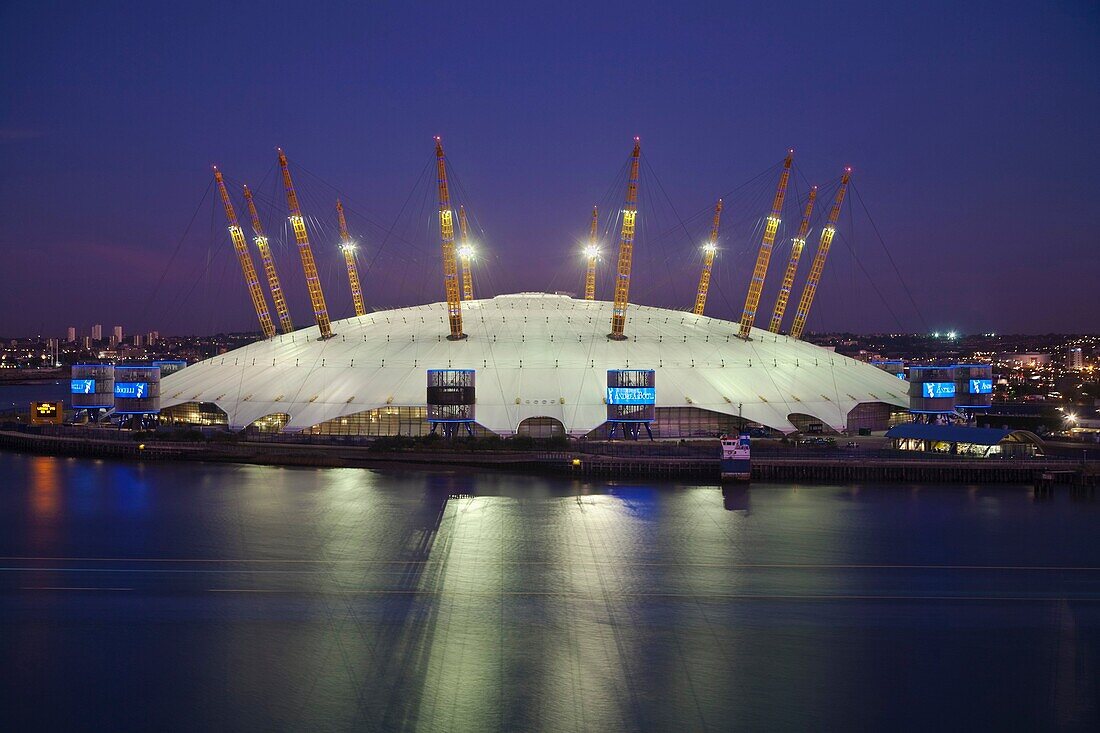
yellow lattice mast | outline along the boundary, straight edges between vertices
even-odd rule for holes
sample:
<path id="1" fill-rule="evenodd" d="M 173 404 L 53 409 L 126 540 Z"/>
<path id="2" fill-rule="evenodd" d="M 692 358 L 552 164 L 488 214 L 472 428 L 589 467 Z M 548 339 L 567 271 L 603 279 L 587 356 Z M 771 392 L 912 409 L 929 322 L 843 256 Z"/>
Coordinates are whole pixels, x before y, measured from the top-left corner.
<path id="1" fill-rule="evenodd" d="M 779 333 L 786 308 L 793 285 L 801 254 L 804 248 L 810 225 L 810 220 L 817 193 L 817 186 L 811 188 L 797 236 L 792 241 L 792 248 L 780 290 L 778 295 L 769 327 L 769 331 L 773 333 Z"/>
<path id="2" fill-rule="evenodd" d="M 341 242 L 339 246 L 344 257 L 356 316 L 362 316 L 366 314 L 364 302 L 356 261 L 356 243 L 350 238 L 341 201 L 337 199 L 336 208 L 340 232 Z"/>
<path id="3" fill-rule="evenodd" d="M 594 204 L 593 208 L 589 241 L 584 251 L 587 258 L 587 265 L 585 285 L 585 293 L 584 298 L 587 300 L 595 300 L 596 266 L 599 257 L 598 234 L 598 208 Z"/>
<path id="4" fill-rule="evenodd" d="M 852 169 L 846 167 L 826 224 L 821 233 L 818 247 L 814 256 L 809 274 L 802 293 L 790 334 L 793 338 L 800 338 L 803 332 L 822 273 L 835 232 L 835 226 L 841 211 Z"/>
<path id="5" fill-rule="evenodd" d="M 614 340 L 625 340 L 624 330 L 625 326 L 631 276 L 633 243 L 635 234 L 640 153 L 640 139 L 635 136 L 626 196 L 624 205 L 612 317 L 611 328 L 608 338 Z"/>
<path id="6" fill-rule="evenodd" d="M 215 165 L 213 166 L 215 181 L 221 197 L 228 222 L 228 228 L 258 318 L 265 338 L 272 338 L 276 333 L 249 249 L 227 190 L 221 173 Z"/>
<path id="7" fill-rule="evenodd" d="M 290 215 L 289 217 L 298 247 L 313 310 L 322 340 L 331 338 L 333 334 L 325 300 L 303 218 L 289 170 L 286 156 L 280 147 L 278 154 Z"/>
<path id="8" fill-rule="evenodd" d="M 439 218 L 442 248 L 444 276 L 450 331 L 448 339 L 457 340 L 467 338 L 462 329 L 462 316 L 455 247 L 453 213 L 450 207 L 450 202 L 446 171 L 445 157 L 440 137 L 435 137 L 438 175 L 439 203 Z"/>
<path id="9" fill-rule="evenodd" d="M 773 203 L 772 210 L 766 221 L 765 229 L 749 288 L 741 321 L 739 336 L 743 339 L 748 339 L 755 319 L 769 263 L 775 236 L 781 220 L 782 210 L 793 157 L 793 150 L 789 150 L 783 166 Z"/>
<path id="10" fill-rule="evenodd" d="M 723 207 L 723 200 L 719 199 L 716 205 L 710 239 L 703 245 L 704 259 L 703 268 L 701 274 L 693 313 L 697 315 L 703 315 L 708 293 L 714 259 L 717 251 L 717 244 L 721 212 Z"/>
<path id="11" fill-rule="evenodd" d="M 294 330 L 292 321 L 271 252 L 269 242 L 264 232 L 251 191 L 248 186 L 244 186 L 244 194 L 251 217 L 254 234 L 254 241 L 260 253 L 263 266 L 282 332 L 288 333 Z"/>
<path id="12" fill-rule="evenodd" d="M 472 272 L 472 260 L 474 252 L 468 236 L 468 225 L 464 207 L 460 205 L 459 216 L 461 242 L 457 250 L 457 254 L 460 267 L 463 293 L 463 300 L 473 300 Z"/>

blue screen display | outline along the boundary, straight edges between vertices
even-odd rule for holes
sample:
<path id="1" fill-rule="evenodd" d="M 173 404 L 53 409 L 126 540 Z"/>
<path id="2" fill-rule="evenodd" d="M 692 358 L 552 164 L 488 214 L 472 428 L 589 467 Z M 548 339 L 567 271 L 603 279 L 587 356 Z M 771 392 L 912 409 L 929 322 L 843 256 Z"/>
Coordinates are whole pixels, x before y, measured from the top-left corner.
<path id="1" fill-rule="evenodd" d="M 650 405 L 655 404 L 655 388 L 651 387 L 607 387 L 607 403 L 611 405 Z"/>
<path id="2" fill-rule="evenodd" d="M 992 394 L 992 379 L 969 379 L 969 394 Z"/>
<path id="3" fill-rule="evenodd" d="M 115 397 L 130 398 L 144 398 L 148 396 L 149 392 L 149 386 L 147 382 L 116 382 L 114 386 L 114 391 Z"/>
<path id="4" fill-rule="evenodd" d="M 187 362 L 183 360 L 162 360 L 158 361 L 153 361 L 152 365 L 160 368 L 162 375 L 168 375 L 179 371 L 187 366 Z"/>
<path id="5" fill-rule="evenodd" d="M 902 379 L 900 380 L 905 380 L 905 376 L 903 373 L 900 373 L 896 374 L 897 378 Z"/>
<path id="6" fill-rule="evenodd" d="M 956 393 L 954 382 L 927 382 L 922 384 L 922 395 L 926 398 L 939 398 L 954 397 Z"/>
<path id="7" fill-rule="evenodd" d="M 71 394 L 95 394 L 95 379 L 71 379 Z"/>

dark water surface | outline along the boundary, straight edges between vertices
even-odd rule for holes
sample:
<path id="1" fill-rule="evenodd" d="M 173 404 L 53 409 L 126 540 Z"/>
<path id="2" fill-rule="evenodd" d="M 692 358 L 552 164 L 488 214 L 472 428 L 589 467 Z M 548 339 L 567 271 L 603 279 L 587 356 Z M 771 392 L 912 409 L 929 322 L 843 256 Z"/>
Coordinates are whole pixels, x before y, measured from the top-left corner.
<path id="1" fill-rule="evenodd" d="M 1027 487 L 799 486 L 766 483 L 724 495 L 718 487 L 591 483 L 503 475 L 183 464 L 139 464 L 0 454 L 0 730 L 730 730 L 945 730 L 1096 729 L 1100 659 L 1100 509 L 1064 494 L 1036 502 Z"/>
<path id="2" fill-rule="evenodd" d="M 59 380 L 30 384 L 0 384 L 0 410 L 14 409 L 29 410 L 29 404 L 33 401 L 63 401 L 67 407 L 71 406 L 70 384 L 68 378 L 64 380 Z"/>

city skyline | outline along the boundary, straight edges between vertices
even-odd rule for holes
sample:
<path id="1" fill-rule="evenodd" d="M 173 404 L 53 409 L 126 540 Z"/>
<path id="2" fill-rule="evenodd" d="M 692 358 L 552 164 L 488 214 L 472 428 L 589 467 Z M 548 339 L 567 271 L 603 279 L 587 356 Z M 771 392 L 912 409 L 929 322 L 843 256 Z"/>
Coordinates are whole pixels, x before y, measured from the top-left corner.
<path id="1" fill-rule="evenodd" d="M 77 310 L 137 332 L 206 333 L 257 328 L 216 202 L 209 194 L 210 163 L 219 163 L 232 181 L 271 190 L 276 145 L 285 146 L 294 165 L 341 190 L 368 266 L 431 155 L 431 135 L 441 134 L 478 223 L 480 296 L 527 290 L 581 290 L 581 248 L 592 203 L 604 198 L 637 133 L 651 171 L 647 195 L 669 198 L 664 224 L 712 207 L 715 198 L 774 165 L 792 145 L 800 182 L 827 184 L 849 163 L 859 198 L 849 204 L 858 217 L 857 255 L 836 246 L 809 331 L 1087 333 L 1097 322 L 1088 266 L 1100 214 L 1091 203 L 1087 174 L 1100 156 L 1091 141 L 1100 104 L 1095 44 L 1100 14 L 1084 3 L 1053 7 L 941 5 L 884 13 L 867 4 L 857 16 L 803 3 L 781 16 L 748 10 L 644 8 L 644 24 L 616 6 L 587 11 L 584 25 L 566 8 L 513 15 L 375 7 L 320 11 L 309 18 L 275 11 L 255 18 L 233 8 L 217 15 L 192 7 L 172 11 L 68 9 L 45 23 L 32 5 L 0 10 L 9 35 L 0 53 L 11 73 L 0 82 L 10 105 L 0 110 L 0 165 L 6 226 L 0 242 L 11 263 L 0 283 L 0 334 L 64 334 Z M 429 217 L 408 216 L 419 229 L 390 236 L 384 256 L 362 274 L 368 308 L 384 308 L 443 300 L 437 237 Z M 638 245 L 636 301 L 661 307 L 690 308 L 703 230 L 693 226 L 684 240 Z M 756 242 L 723 242 L 708 315 L 737 319 Z M 353 314 L 336 242 L 321 230 L 313 241 L 334 318 Z M 297 324 L 310 322 L 305 283 L 292 249 L 276 252 Z M 302 172 L 298 185 L 315 187 L 307 215 L 333 226 L 328 190 Z M 878 228 L 904 280 L 902 285 L 868 225 Z M 603 243 L 605 275 L 613 260 L 614 234 Z M 767 204 L 728 216 L 763 217 Z M 272 208 L 265 222 L 271 230 L 286 218 Z M 782 256 L 772 261 L 768 287 L 775 287 Z M 599 298 L 611 298 L 603 279 Z"/>

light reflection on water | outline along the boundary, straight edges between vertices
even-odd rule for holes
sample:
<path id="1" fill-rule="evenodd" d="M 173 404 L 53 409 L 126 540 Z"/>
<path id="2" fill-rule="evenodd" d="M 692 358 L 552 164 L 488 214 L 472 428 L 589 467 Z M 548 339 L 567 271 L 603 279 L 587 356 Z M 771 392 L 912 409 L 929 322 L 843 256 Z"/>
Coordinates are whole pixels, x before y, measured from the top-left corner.
<path id="1" fill-rule="evenodd" d="M 1025 487 L 799 486 L 761 483 L 750 488 L 585 482 L 508 475 L 89 461 L 0 454 L 0 554 L 6 557 L 0 579 L 0 722 L 7 728 L 92 728 L 482 730 L 892 729 L 1090 727 L 1097 722 L 1096 653 L 1100 639 L 1100 550 L 1095 542 L 1097 505 L 1062 497 L 1036 504 Z"/>
<path id="2" fill-rule="evenodd" d="M 36 456 L 30 459 L 31 488 L 30 493 L 30 506 L 36 518 L 46 522 L 53 520 L 57 515 L 60 509 L 60 488 L 58 476 L 59 468 L 57 460 L 47 457 Z"/>

